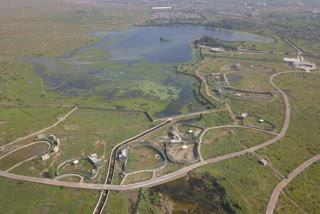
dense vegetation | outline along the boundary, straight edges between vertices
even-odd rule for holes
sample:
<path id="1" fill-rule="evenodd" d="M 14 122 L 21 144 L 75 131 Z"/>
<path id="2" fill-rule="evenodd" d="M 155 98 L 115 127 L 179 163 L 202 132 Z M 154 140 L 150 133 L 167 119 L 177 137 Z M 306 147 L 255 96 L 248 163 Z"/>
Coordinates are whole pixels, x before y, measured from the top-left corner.
<path id="1" fill-rule="evenodd" d="M 227 43 L 215 38 L 204 35 L 203 37 L 194 41 L 194 44 L 197 46 L 201 45 L 208 46 L 221 47 L 227 50 L 236 50 L 236 47 L 232 46 L 234 45 L 227 44 Z"/>

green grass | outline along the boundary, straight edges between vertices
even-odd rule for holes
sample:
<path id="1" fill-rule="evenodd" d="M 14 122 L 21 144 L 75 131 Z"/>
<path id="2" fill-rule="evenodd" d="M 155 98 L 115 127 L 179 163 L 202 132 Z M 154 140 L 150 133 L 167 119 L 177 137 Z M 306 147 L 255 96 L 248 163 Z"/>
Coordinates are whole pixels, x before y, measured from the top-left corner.
<path id="1" fill-rule="evenodd" d="M 317 129 L 319 122 L 316 116 L 320 109 L 320 96 L 318 92 L 319 86 L 320 76 L 313 74 L 292 73 L 290 74 L 284 74 L 275 78 L 274 82 L 287 93 L 291 106 L 291 119 L 290 126 L 285 137 L 276 143 L 268 147 L 257 151 L 261 154 L 267 155 L 271 159 L 272 165 L 285 175 L 289 174 L 292 171 L 298 166 L 305 161 L 316 154 L 319 154 L 319 133 Z"/>
<path id="2" fill-rule="evenodd" d="M 1 191 L 2 198 L 0 202 L 1 209 L 3 213 L 23 213 L 27 214 L 44 213 L 82 213 L 84 214 L 92 212 L 100 194 L 98 191 L 92 191 L 86 190 L 57 187 L 26 182 L 22 181 L 18 181 L 1 177 L 0 181 Z"/>
<path id="3" fill-rule="evenodd" d="M 310 166 L 304 171 L 289 183 L 284 190 L 287 195 L 308 213 L 317 213 L 320 209 L 320 194 L 319 189 L 320 183 L 319 179 L 320 173 L 320 163 L 319 161 Z"/>
<path id="4" fill-rule="evenodd" d="M 152 149 L 147 147 L 138 146 L 136 147 L 130 147 L 128 150 L 128 158 L 126 166 L 126 170 L 127 172 L 139 170 L 144 169 L 152 169 L 157 167 L 163 160 L 164 159 L 157 160 L 155 157 L 157 154 L 161 156 L 158 152 Z"/>
<path id="5" fill-rule="evenodd" d="M 275 93 L 275 97 L 273 101 L 271 102 L 250 102 L 233 100 L 229 103 L 232 109 L 235 114 L 239 114 L 243 112 L 248 112 L 261 117 L 271 122 L 276 125 L 277 128 L 276 131 L 280 131 L 283 125 L 284 121 L 284 116 L 285 106 L 283 98 L 279 93 Z"/>
<path id="6" fill-rule="evenodd" d="M 201 120 L 195 123 L 195 125 L 205 126 L 206 127 L 211 127 L 218 126 L 227 125 L 232 123 L 232 119 L 227 111 L 218 111 L 220 112 L 215 112 L 207 114 L 202 115 L 202 116 Z"/>
<path id="7" fill-rule="evenodd" d="M 98 110 L 77 109 L 74 113 L 69 116 L 67 120 L 62 122 L 59 126 L 54 129 L 55 132 L 72 133 L 84 133 L 93 132 L 93 133 L 106 131 L 115 129 L 124 128 L 141 124 L 147 124 L 151 125 L 151 124 L 143 113 L 139 113 L 133 112 L 133 113 Z"/>
<path id="8" fill-rule="evenodd" d="M 240 204 L 241 210 L 237 209 L 237 213 L 252 214 L 259 214 L 265 213 L 265 210 L 274 187 L 279 182 L 269 169 L 259 164 L 257 158 L 252 154 L 248 154 L 243 156 L 208 165 L 195 170 L 196 173 L 209 172 L 213 176 L 217 178 L 218 183 L 225 188 L 228 202 Z"/>
<path id="9" fill-rule="evenodd" d="M 128 212 L 128 202 L 127 193 L 125 192 L 110 192 L 109 194 L 108 201 L 105 208 L 103 212 L 105 214 L 127 214 Z"/>
<path id="10" fill-rule="evenodd" d="M 271 77 L 271 73 L 267 72 L 234 72 L 236 73 L 231 73 L 227 75 L 227 77 L 230 75 L 236 75 L 241 79 L 238 81 L 231 81 L 229 82 L 230 86 L 236 88 L 244 90 L 257 91 L 272 91 L 275 89 L 270 85 L 269 80 L 270 75 Z"/>
<path id="11" fill-rule="evenodd" d="M 204 137 L 201 146 L 201 154 L 204 159 L 211 159 L 220 156 L 235 152 L 240 151 L 246 148 L 249 148 L 262 143 L 274 137 L 273 135 L 264 132 L 243 128 L 223 128 L 219 129 L 214 129 L 207 132 Z"/>
<path id="12" fill-rule="evenodd" d="M 274 213 L 277 214 L 285 214 L 289 213 L 300 214 L 304 214 L 304 212 L 303 212 L 296 207 L 287 197 L 282 194 L 280 194 Z"/>
<path id="13" fill-rule="evenodd" d="M 4 108 L 0 108 L 0 128 L 2 131 L 0 134 L 0 144 L 4 144 L 25 136 L 50 126 L 54 124 L 57 120 L 58 116 L 64 115 L 71 110 L 67 108 L 8 108 L 10 109 Z"/>
<path id="14" fill-rule="evenodd" d="M 124 184 L 130 184 L 139 182 L 151 179 L 153 175 L 153 172 L 140 172 L 142 173 L 137 173 L 127 176 L 126 180 L 125 180 Z"/>
<path id="15" fill-rule="evenodd" d="M 47 144 L 43 144 L 36 144 L 29 147 L 24 148 L 13 153 L 0 160 L 0 170 L 4 170 L 8 169 L 13 166 L 27 159 L 41 154 L 45 152 L 49 149 Z"/>

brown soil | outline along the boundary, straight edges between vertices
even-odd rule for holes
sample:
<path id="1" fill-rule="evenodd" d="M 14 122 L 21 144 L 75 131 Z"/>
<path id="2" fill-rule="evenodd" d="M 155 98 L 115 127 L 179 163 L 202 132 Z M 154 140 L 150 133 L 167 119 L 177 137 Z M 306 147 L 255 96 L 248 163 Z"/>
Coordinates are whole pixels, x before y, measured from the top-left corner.
<path id="1" fill-rule="evenodd" d="M 75 130 L 79 129 L 80 125 L 72 124 L 68 125 L 66 125 L 62 127 L 66 130 Z"/>

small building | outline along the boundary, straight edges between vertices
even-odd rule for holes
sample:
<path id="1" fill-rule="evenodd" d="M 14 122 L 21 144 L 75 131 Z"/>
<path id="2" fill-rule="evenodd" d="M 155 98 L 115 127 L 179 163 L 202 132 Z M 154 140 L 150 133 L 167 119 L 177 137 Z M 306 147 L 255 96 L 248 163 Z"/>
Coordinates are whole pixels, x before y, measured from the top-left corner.
<path id="1" fill-rule="evenodd" d="M 168 7 L 164 6 L 166 7 L 152 7 L 152 10 L 169 10 L 173 8 L 168 6 L 166 6 Z"/>
<path id="2" fill-rule="evenodd" d="M 298 58 L 284 58 L 282 59 L 286 62 L 289 62 L 292 66 L 297 67 L 299 68 L 304 67 L 312 69 L 316 69 L 316 64 L 314 63 L 309 62 L 304 60 L 304 58 L 300 56 L 296 57 Z"/>
<path id="3" fill-rule="evenodd" d="M 127 148 L 123 148 L 125 149 L 122 149 L 120 154 L 119 155 L 119 159 L 122 160 L 126 159 L 127 157 Z"/>
<path id="4" fill-rule="evenodd" d="M 50 158 L 50 155 L 49 154 L 45 154 L 43 155 L 39 158 L 43 161 L 44 161 Z"/>
<path id="5" fill-rule="evenodd" d="M 50 135 L 48 138 L 49 140 L 56 141 L 57 139 L 55 135 Z"/>
<path id="6" fill-rule="evenodd" d="M 92 154 L 88 156 L 88 160 L 97 168 L 101 168 L 102 167 L 102 163 L 100 158 L 99 160 L 96 153 L 95 153 L 93 154 Z"/>
<path id="7" fill-rule="evenodd" d="M 219 96 L 223 96 L 223 92 L 221 88 L 217 88 L 219 89 L 216 89 L 216 94 Z"/>
<path id="8" fill-rule="evenodd" d="M 181 140 L 177 139 L 170 139 L 170 143 L 172 144 L 176 144 L 181 143 Z"/>
<path id="9" fill-rule="evenodd" d="M 220 47 L 213 47 L 215 48 L 211 48 L 210 51 L 213 52 L 222 52 L 226 50 Z"/>
<path id="10" fill-rule="evenodd" d="M 265 121 L 263 119 L 259 119 L 260 124 L 261 123 Z"/>
<path id="11" fill-rule="evenodd" d="M 248 115 L 248 113 L 244 112 L 242 113 L 238 116 L 239 118 L 240 119 L 245 120 Z"/>
<path id="12" fill-rule="evenodd" d="M 221 73 L 210 73 L 212 74 L 208 74 L 208 76 L 219 77 L 221 76 Z"/>
<path id="13" fill-rule="evenodd" d="M 189 128 L 188 133 L 190 133 L 190 134 L 194 132 L 191 128 L 190 130 Z"/>
<path id="14" fill-rule="evenodd" d="M 259 162 L 261 165 L 265 166 L 269 163 L 264 159 L 261 159 Z"/>
<path id="15" fill-rule="evenodd" d="M 180 141 L 182 141 L 182 139 L 180 135 L 175 131 L 173 131 L 171 132 L 174 137 L 175 138 L 179 140 Z"/>
<path id="16" fill-rule="evenodd" d="M 231 66 L 231 67 L 236 70 L 240 70 L 241 68 L 241 64 L 240 63 L 236 63 Z"/>
<path id="17" fill-rule="evenodd" d="M 59 147 L 57 146 L 55 146 L 52 151 L 53 153 L 57 153 L 59 151 Z"/>
<path id="18" fill-rule="evenodd" d="M 46 135 L 44 134 L 40 134 L 37 136 L 37 140 L 44 139 L 46 139 Z"/>
<path id="19" fill-rule="evenodd" d="M 74 160 L 73 163 L 75 165 L 77 165 L 79 162 L 79 160 Z"/>

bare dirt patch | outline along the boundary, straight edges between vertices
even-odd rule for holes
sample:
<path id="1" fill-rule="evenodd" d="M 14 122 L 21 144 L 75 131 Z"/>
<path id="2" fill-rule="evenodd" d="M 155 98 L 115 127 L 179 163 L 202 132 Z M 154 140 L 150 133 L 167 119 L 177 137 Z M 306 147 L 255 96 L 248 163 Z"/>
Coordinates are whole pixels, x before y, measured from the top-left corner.
<path id="1" fill-rule="evenodd" d="M 68 125 L 66 125 L 62 127 L 66 130 L 75 130 L 79 129 L 80 125 L 72 124 Z"/>

